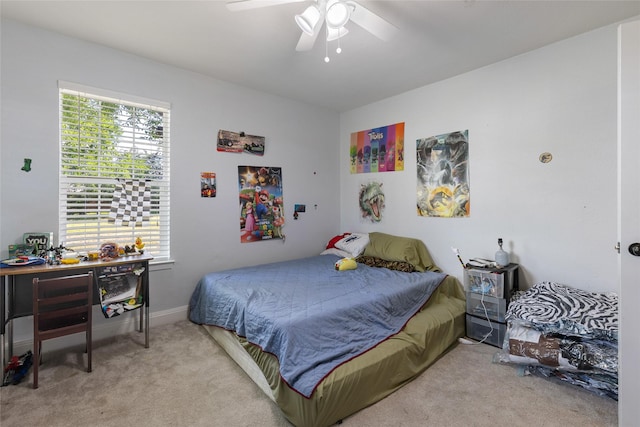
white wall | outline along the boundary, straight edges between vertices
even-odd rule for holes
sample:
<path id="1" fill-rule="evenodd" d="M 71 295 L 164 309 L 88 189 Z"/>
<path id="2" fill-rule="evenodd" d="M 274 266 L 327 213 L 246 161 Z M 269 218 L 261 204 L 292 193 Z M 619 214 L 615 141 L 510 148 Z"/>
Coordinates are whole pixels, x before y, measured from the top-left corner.
<path id="1" fill-rule="evenodd" d="M 462 271 L 449 247 L 459 247 L 464 257 L 493 257 L 498 236 L 503 238 L 514 262 L 521 263 L 521 280 L 524 287 L 546 279 L 591 290 L 616 291 L 617 254 L 612 250 L 616 240 L 616 27 L 611 26 L 549 46 L 527 54 L 341 114 L 264 94 L 117 51 L 3 20 L 2 24 L 0 187 L 0 255 L 27 230 L 57 230 L 56 160 L 58 153 L 57 79 L 172 102 L 172 249 L 175 262 L 172 268 L 152 272 L 152 312 L 183 307 L 199 277 L 207 271 L 315 254 L 330 235 L 339 231 L 381 231 L 423 239 L 442 270 L 461 278 Z M 418 217 L 415 212 L 415 139 L 466 129 L 470 132 L 471 217 L 455 219 Z M 237 235 L 236 166 L 247 163 L 283 166 L 287 240 L 241 245 Z M 403 172 L 349 175 L 349 137 L 352 132 L 405 121 L 405 168 Z M 215 152 L 215 134 L 219 128 L 267 136 L 265 157 Z M 383 181 L 387 206 L 382 224 L 369 224 L 360 220 L 357 199 L 359 185 L 372 179 Z M 199 171 L 217 171 L 219 194 L 215 199 L 201 199 L 197 191 Z M 290 216 L 293 203 L 307 203 L 307 212 L 294 222 Z M 549 165 L 540 163 L 537 156 L 547 150 L 555 157 Z M 33 158 L 32 172 L 20 171 L 23 157 Z"/>
<path id="2" fill-rule="evenodd" d="M 465 257 L 493 257 L 498 236 L 503 238 L 515 262 L 521 263 L 524 286 L 547 279 L 585 289 L 617 292 L 616 215 L 616 27 L 611 26 L 466 74 L 345 113 L 341 115 L 250 90 L 123 53 L 3 20 L 1 33 L 0 256 L 7 256 L 6 246 L 19 240 L 23 231 L 57 229 L 57 162 L 58 150 L 57 79 L 172 102 L 172 248 L 175 265 L 152 272 L 152 312 L 182 310 L 198 278 L 207 271 L 316 254 L 328 238 L 339 231 L 381 231 L 420 238 L 425 241 L 438 265 L 461 279 L 461 270 L 449 247 L 458 247 Z M 415 214 L 415 139 L 466 129 L 470 135 L 471 217 L 459 219 L 423 218 Z M 287 243 L 279 241 L 240 245 L 238 236 L 236 166 L 242 164 L 283 166 Z M 349 133 L 405 121 L 405 172 L 349 175 Z M 219 128 L 265 135 L 268 143 L 264 158 L 215 152 L 215 135 Z M 382 224 L 363 223 L 359 217 L 357 198 L 359 185 L 372 179 L 384 182 L 387 206 Z M 219 195 L 214 199 L 201 199 L 198 194 L 198 172 L 217 171 Z M 17 322 L 16 339 L 28 339 L 31 325 L 24 318 Z M 293 203 L 306 203 L 308 209 L 297 222 L 290 219 Z M 540 163 L 537 156 L 547 150 L 555 157 L 549 165 Z M 32 172 L 20 171 L 23 157 L 33 158 Z M 120 317 L 107 322 L 123 322 Z"/>
<path id="3" fill-rule="evenodd" d="M 7 244 L 19 242 L 24 231 L 53 231 L 58 232 L 57 187 L 59 142 L 58 137 L 58 79 L 169 102 L 171 106 L 171 177 L 172 181 L 171 240 L 173 266 L 151 272 L 151 301 L 152 323 L 154 313 L 184 307 L 198 279 L 206 272 L 239 266 L 295 258 L 319 253 L 328 239 L 339 230 L 339 213 L 337 199 L 339 178 L 337 173 L 339 117 L 337 113 L 247 89 L 114 50 L 8 21 L 3 19 L 1 33 L 1 84 L 0 207 L 0 256 L 7 257 Z M 282 166 L 286 222 L 283 230 L 287 239 L 240 244 L 237 174 L 238 165 Z M 241 131 L 266 137 L 265 156 L 216 152 L 216 136 L 219 129 Z M 199 196 L 199 172 L 212 171 L 217 173 L 218 194 L 216 198 L 204 199 Z M 16 340 L 27 337 L 31 332 L 29 322 L 21 318 L 16 324 Z M 307 204 L 307 211 L 295 222 L 292 217 L 294 204 Z M 95 321 L 112 325 L 129 315 L 107 320 L 98 314 Z M 24 157 L 33 159 L 31 173 L 21 171 Z"/>
<path id="4" fill-rule="evenodd" d="M 435 261 L 444 271 L 462 278 L 462 269 L 450 248 L 457 247 L 465 259 L 473 257 L 493 258 L 499 237 L 503 238 L 514 262 L 521 264 L 521 285 L 528 287 L 539 281 L 553 281 L 589 290 L 617 292 L 616 213 L 616 115 L 617 35 L 615 26 L 610 26 L 480 69 L 341 114 L 341 231 L 379 231 L 420 238 L 425 242 Z M 471 215 L 467 218 L 425 218 L 416 215 L 416 139 L 469 129 Z M 354 132 L 392 124 L 405 121 L 405 170 L 401 172 L 351 175 L 349 171 L 349 135 Z M 383 182 L 386 200 L 385 216 L 379 224 L 365 223 L 359 218 L 357 199 L 359 185 L 373 179 Z M 545 151 L 552 153 L 554 159 L 546 165 L 537 159 Z"/>

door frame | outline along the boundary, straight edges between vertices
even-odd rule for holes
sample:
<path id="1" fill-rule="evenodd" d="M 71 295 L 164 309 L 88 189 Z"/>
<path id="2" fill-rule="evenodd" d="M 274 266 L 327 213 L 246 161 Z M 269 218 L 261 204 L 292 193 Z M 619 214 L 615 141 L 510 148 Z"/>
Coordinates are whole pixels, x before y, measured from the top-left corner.
<path id="1" fill-rule="evenodd" d="M 631 243 L 640 242 L 640 119 L 640 41 L 640 19 L 620 25 L 618 29 L 618 242 L 620 254 L 619 259 L 619 360 L 618 383 L 619 389 L 618 424 L 622 426 L 635 425 L 640 417 L 640 362 L 640 311 L 638 307 L 640 300 L 640 258 L 629 253 L 628 248 Z"/>

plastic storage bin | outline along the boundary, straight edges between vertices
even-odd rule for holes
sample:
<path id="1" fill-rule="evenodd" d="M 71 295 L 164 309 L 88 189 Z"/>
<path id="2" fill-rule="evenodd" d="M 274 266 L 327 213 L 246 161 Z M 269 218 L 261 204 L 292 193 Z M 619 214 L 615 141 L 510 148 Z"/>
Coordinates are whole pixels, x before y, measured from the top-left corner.
<path id="1" fill-rule="evenodd" d="M 505 317 L 507 305 L 507 299 L 494 297 L 487 295 L 470 292 L 466 292 L 466 313 L 482 318 L 487 318 L 505 323 Z"/>
<path id="2" fill-rule="evenodd" d="M 504 275 L 498 272 L 476 269 L 471 269 L 465 271 L 464 280 L 465 290 L 472 293 L 483 294 L 499 298 L 503 298 L 504 292 Z"/>
<path id="3" fill-rule="evenodd" d="M 487 334 L 489 334 L 483 342 L 498 347 L 502 347 L 506 330 L 506 325 L 504 324 L 479 318 L 468 315 L 466 317 L 466 334 L 468 337 L 481 342 Z"/>

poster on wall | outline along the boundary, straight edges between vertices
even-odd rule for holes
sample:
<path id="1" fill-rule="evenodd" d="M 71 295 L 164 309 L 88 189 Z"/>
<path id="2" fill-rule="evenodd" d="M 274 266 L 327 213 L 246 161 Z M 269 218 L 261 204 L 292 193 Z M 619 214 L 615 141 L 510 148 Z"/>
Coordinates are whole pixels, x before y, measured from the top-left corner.
<path id="1" fill-rule="evenodd" d="M 264 154 L 265 144 L 265 137 L 252 135 L 247 135 L 243 132 L 238 133 L 219 129 L 217 139 L 217 151 L 241 153 L 243 152 L 261 156 Z"/>
<path id="2" fill-rule="evenodd" d="M 200 185 L 201 197 L 208 198 L 216 196 L 216 174 L 212 172 L 201 172 L 200 177 Z"/>
<path id="3" fill-rule="evenodd" d="M 383 186 L 382 182 L 372 181 L 365 184 L 361 184 L 359 194 L 359 204 L 361 216 L 365 222 L 370 222 L 377 223 L 381 221 L 383 216 L 383 212 L 385 207 L 385 196 L 383 190 Z"/>
<path id="4" fill-rule="evenodd" d="M 388 126 L 367 130 L 352 133 L 350 141 L 350 174 L 363 173 L 386 172 L 400 171 L 404 170 L 404 122 Z"/>
<path id="5" fill-rule="evenodd" d="M 432 217 L 468 217 L 470 213 L 470 201 L 468 163 L 468 129 L 417 140 L 417 211 L 419 216 Z"/>
<path id="6" fill-rule="evenodd" d="M 240 207 L 240 224 L 241 242 L 246 243 L 274 239 L 283 239 L 282 228 L 284 224 L 282 181 L 282 172 L 280 167 L 248 166 L 238 166 L 239 197 Z"/>

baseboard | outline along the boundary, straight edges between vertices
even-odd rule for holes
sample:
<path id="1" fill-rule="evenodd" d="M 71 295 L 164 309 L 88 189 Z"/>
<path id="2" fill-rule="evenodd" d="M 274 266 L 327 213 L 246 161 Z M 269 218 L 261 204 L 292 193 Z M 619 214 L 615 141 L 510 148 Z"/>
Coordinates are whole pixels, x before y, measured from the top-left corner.
<path id="1" fill-rule="evenodd" d="M 116 318 L 110 319 L 104 319 L 104 322 L 94 322 L 92 332 L 93 342 L 122 334 L 129 333 L 137 330 L 139 323 L 139 318 L 136 312 L 136 315 L 131 315 L 121 316 L 121 320 Z M 151 312 L 149 320 L 150 328 L 150 347 L 153 341 L 153 327 L 169 324 L 187 319 L 188 313 L 188 307 L 187 305 L 166 310 L 155 312 Z M 78 345 L 84 345 L 84 337 L 80 334 L 62 337 L 51 340 L 47 340 L 43 345 L 43 349 L 47 351 L 52 351 Z M 14 341 L 13 352 L 14 355 L 20 355 L 33 348 L 33 339 Z"/>

